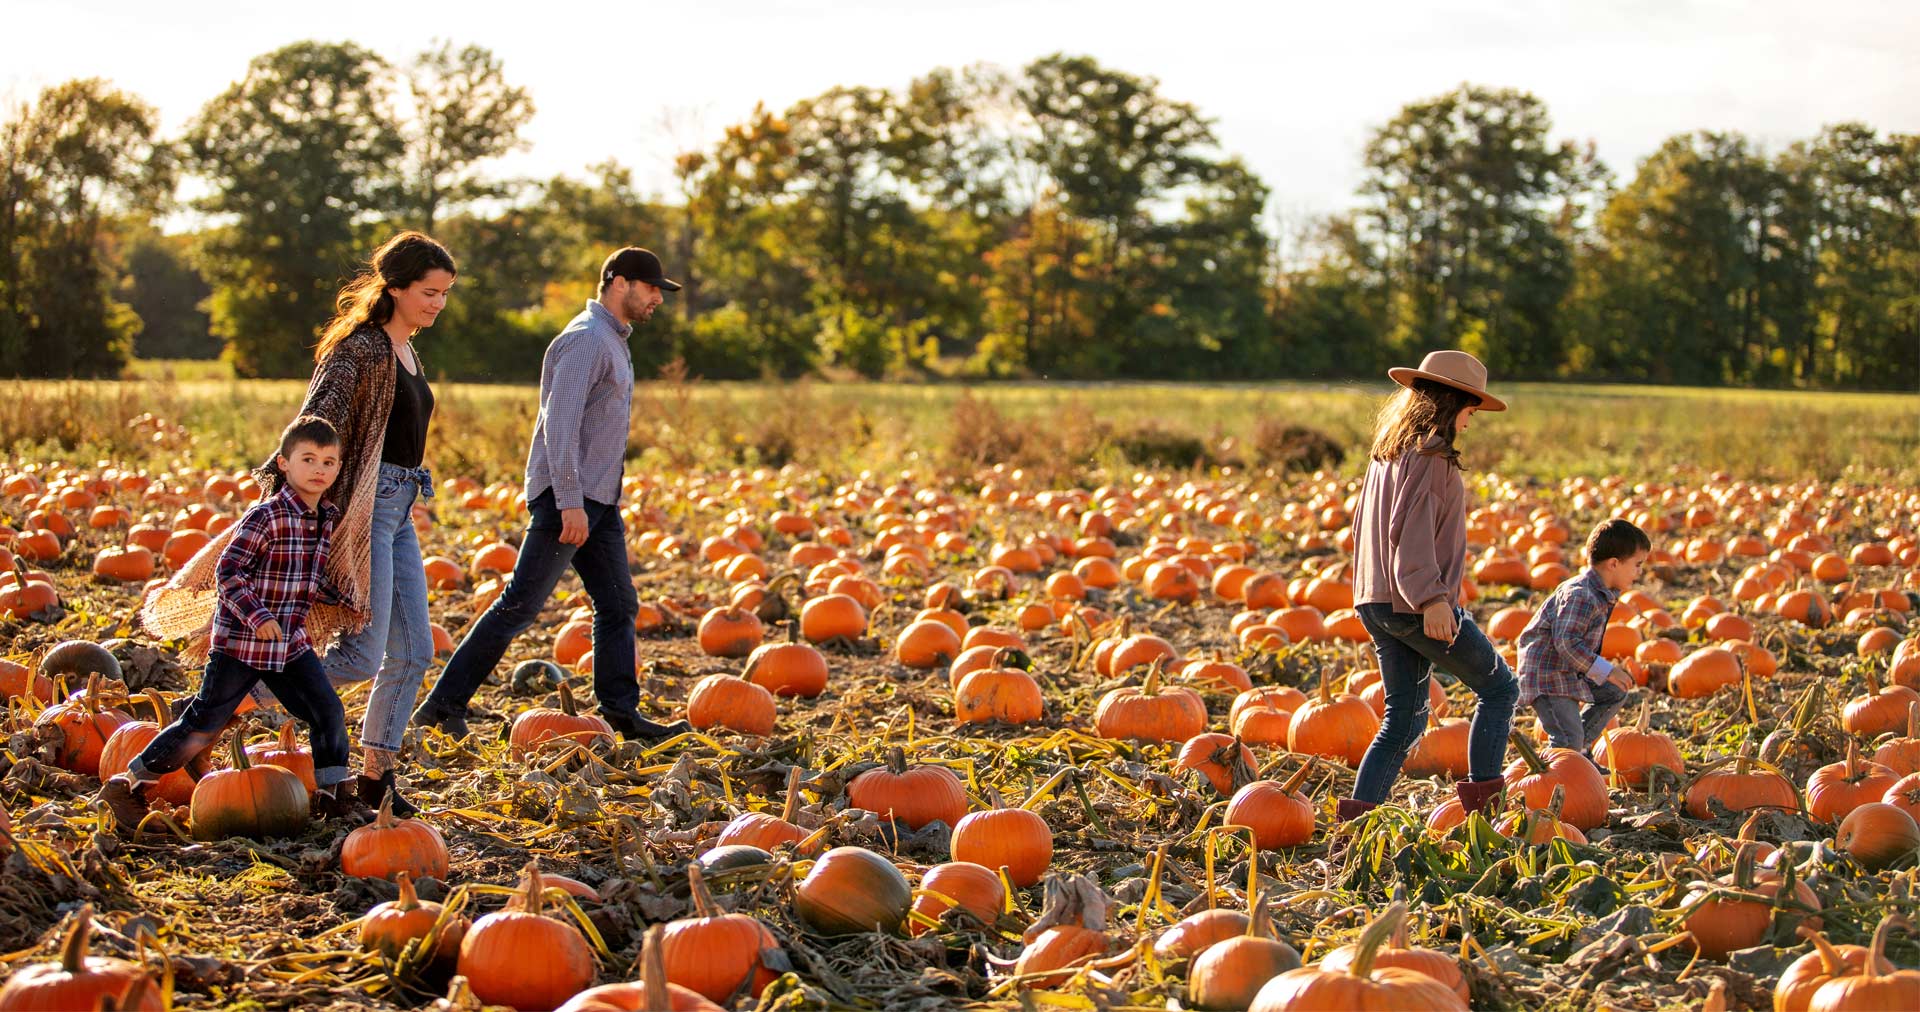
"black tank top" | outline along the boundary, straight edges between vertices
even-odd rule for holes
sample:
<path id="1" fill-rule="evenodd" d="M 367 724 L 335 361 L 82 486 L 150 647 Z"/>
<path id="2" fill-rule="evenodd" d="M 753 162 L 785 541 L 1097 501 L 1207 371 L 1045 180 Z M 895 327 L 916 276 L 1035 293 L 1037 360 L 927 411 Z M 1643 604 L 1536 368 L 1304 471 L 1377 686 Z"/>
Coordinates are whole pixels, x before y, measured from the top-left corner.
<path id="1" fill-rule="evenodd" d="M 410 373 L 396 356 L 396 390 L 387 423 L 382 453 L 382 462 L 410 468 L 420 467 L 424 457 L 425 441 L 434 405 L 433 393 L 423 374 Z"/>

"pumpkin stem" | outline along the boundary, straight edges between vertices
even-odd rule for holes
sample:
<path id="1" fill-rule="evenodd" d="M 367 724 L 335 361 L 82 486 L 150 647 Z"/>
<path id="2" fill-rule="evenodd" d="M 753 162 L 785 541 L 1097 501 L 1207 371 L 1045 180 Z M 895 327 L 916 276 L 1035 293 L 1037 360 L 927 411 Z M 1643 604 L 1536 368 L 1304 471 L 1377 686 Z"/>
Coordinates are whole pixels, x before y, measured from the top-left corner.
<path id="1" fill-rule="evenodd" d="M 1250 920 L 1247 934 L 1252 937 L 1270 939 L 1275 937 L 1271 920 L 1270 905 L 1263 896 L 1250 896 L 1249 900 L 1253 913 Z"/>
<path id="2" fill-rule="evenodd" d="M 1759 846 L 1753 842 L 1742 842 L 1737 851 L 1732 873 L 1732 884 L 1739 890 L 1751 890 L 1754 885 L 1754 872 L 1759 853 Z M 1784 864 L 1791 866 L 1791 861 L 1785 861 Z"/>
<path id="3" fill-rule="evenodd" d="M 288 753 L 297 752 L 297 741 L 293 721 L 285 721 L 280 728 L 277 743 L 279 751 Z"/>
<path id="4" fill-rule="evenodd" d="M 61 967 L 65 973 L 76 976 L 85 973 L 85 962 L 91 930 L 93 909 L 89 902 L 74 912 L 61 945 Z"/>
<path id="5" fill-rule="evenodd" d="M 397 824 L 392 812 L 392 801 L 394 792 L 390 790 L 383 795 L 381 804 L 376 816 L 375 827 L 380 830 L 390 830 Z"/>
<path id="6" fill-rule="evenodd" d="M 1150 665 L 1145 682 L 1141 690 L 1141 696 L 1156 696 L 1159 692 L 1162 666 L 1165 658 L 1156 658 Z"/>
<path id="7" fill-rule="evenodd" d="M 1637 733 L 1644 735 L 1650 732 L 1650 714 L 1651 702 L 1649 698 L 1643 700 L 1636 726 Z"/>
<path id="8" fill-rule="evenodd" d="M 641 968 L 644 1008 L 651 1010 L 672 1008 L 664 964 L 663 925 L 655 924 L 648 928 L 644 936 L 641 958 Z"/>
<path id="9" fill-rule="evenodd" d="M 1796 931 L 1799 935 L 1810 940 L 1821 957 L 1824 974 L 1829 977 L 1842 975 L 1845 971 L 1844 955 L 1833 946 L 1824 933 L 1802 924 Z"/>
<path id="10" fill-rule="evenodd" d="M 409 872 L 402 870 L 397 873 L 396 878 L 399 894 L 395 909 L 403 911 L 411 911 L 419 908 L 420 904 Z"/>
<path id="11" fill-rule="evenodd" d="M 1318 693 L 1322 704 L 1329 704 L 1332 700 L 1331 688 L 1329 676 L 1326 668 L 1321 666 Z"/>
<path id="12" fill-rule="evenodd" d="M 688 863 L 687 874 L 693 907 L 697 916 L 707 918 L 716 916 L 720 913 L 715 907 L 709 891 L 704 882 L 704 876 L 698 861 Z"/>
<path id="13" fill-rule="evenodd" d="M 538 915 L 542 912 L 544 905 L 544 880 L 540 872 L 537 859 L 529 862 L 524 871 L 526 888 L 521 897 L 522 909 L 529 913 Z"/>
<path id="14" fill-rule="evenodd" d="M 253 764 L 247 755 L 243 743 L 244 734 L 236 732 L 229 741 L 230 757 L 233 769 L 242 770 L 251 768 Z"/>
<path id="15" fill-rule="evenodd" d="M 171 710 L 163 695 L 155 688 L 150 687 L 143 693 L 155 711 L 155 721 L 162 729 L 171 723 Z M 290 727 L 292 722 L 287 724 L 282 726 Z"/>
<path id="16" fill-rule="evenodd" d="M 567 682 L 563 680 L 558 685 L 560 709 L 566 716 L 571 717 L 577 716 L 577 707 Z"/>
<path id="17" fill-rule="evenodd" d="M 1735 775 L 1740 776 L 1745 776 L 1749 773 L 1753 757 L 1753 747 L 1751 737 L 1743 742 L 1741 750 L 1735 761 Z"/>
<path id="18" fill-rule="evenodd" d="M 790 767 L 786 779 L 786 795 L 781 814 L 781 820 L 790 823 L 796 811 L 800 796 L 799 785 L 802 778 L 802 770 L 798 765 Z"/>
<path id="19" fill-rule="evenodd" d="M 1910 739 L 1920 739 L 1920 702 L 1910 702 L 1908 710 L 1908 720 L 1906 737 Z"/>
<path id="20" fill-rule="evenodd" d="M 1307 763 L 1289 777 L 1282 786 L 1283 793 L 1290 794 L 1298 790 L 1316 769 L 1319 756 L 1310 756 Z"/>
<path id="21" fill-rule="evenodd" d="M 1548 772 L 1548 767 L 1529 738 L 1517 728 L 1510 733 L 1510 740 L 1522 759 L 1533 774 L 1538 775 Z"/>
<path id="22" fill-rule="evenodd" d="M 1871 941 L 1866 965 L 1863 969 L 1864 974 L 1871 977 L 1883 976 L 1895 972 L 1896 968 L 1885 956 L 1887 937 L 1895 926 L 1910 932 L 1914 929 L 1912 923 L 1905 915 L 1898 913 L 1891 913 L 1884 917 L 1876 928 Z"/>
<path id="23" fill-rule="evenodd" d="M 906 761 L 903 748 L 899 746 L 890 746 L 885 755 L 886 766 L 890 773 L 896 777 L 905 775 L 907 771 Z"/>
<path id="24" fill-rule="evenodd" d="M 1857 783 L 1864 773 L 1859 767 L 1859 758 L 1857 742 L 1849 735 L 1844 770 L 1844 779 L 1849 783 Z"/>
<path id="25" fill-rule="evenodd" d="M 1355 978 L 1370 980 L 1375 959 L 1382 946 L 1406 920 L 1407 908 L 1403 902 L 1395 902 L 1381 915 L 1366 926 L 1356 945 L 1356 954 L 1348 972 Z"/>
<path id="26" fill-rule="evenodd" d="M 1745 843 L 1757 841 L 1758 825 L 1764 810 L 1755 810 L 1744 820 L 1735 838 L 1736 842 Z"/>

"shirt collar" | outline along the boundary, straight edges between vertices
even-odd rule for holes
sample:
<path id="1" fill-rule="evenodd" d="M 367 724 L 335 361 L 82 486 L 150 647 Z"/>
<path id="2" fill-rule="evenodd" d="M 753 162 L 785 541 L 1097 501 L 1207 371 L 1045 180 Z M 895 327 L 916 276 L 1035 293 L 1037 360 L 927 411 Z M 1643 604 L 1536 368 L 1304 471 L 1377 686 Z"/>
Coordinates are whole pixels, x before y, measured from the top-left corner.
<path id="1" fill-rule="evenodd" d="M 612 328 L 618 335 L 623 340 L 630 336 L 632 325 L 622 323 L 600 302 L 596 299 L 589 299 L 586 304 L 588 313 L 597 320 Z"/>
<path id="2" fill-rule="evenodd" d="M 283 499 L 288 507 L 301 516 L 312 516 L 317 511 L 309 510 L 290 482 L 285 482 L 277 498 Z M 320 500 L 317 512 L 321 520 L 333 520 L 340 514 L 339 507 L 324 497 Z"/>
<path id="3" fill-rule="evenodd" d="M 1588 586 L 1596 593 L 1609 603 L 1616 601 L 1619 595 L 1614 591 L 1606 586 L 1595 569 L 1590 566 L 1585 569 L 1585 578 Z"/>

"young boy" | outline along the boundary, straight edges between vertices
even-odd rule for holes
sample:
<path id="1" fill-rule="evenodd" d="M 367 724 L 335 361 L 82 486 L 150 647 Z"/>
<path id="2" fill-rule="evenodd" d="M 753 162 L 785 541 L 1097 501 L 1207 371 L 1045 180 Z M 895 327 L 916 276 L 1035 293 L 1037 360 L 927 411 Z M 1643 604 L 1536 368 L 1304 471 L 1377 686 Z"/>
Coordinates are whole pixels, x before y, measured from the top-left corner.
<path id="1" fill-rule="evenodd" d="M 1647 535 L 1633 523 L 1613 518 L 1595 527 L 1587 542 L 1587 568 L 1560 584 L 1524 630 L 1519 638 L 1519 678 L 1521 703 L 1531 703 L 1551 745 L 1587 753 L 1636 684 L 1631 674 L 1599 656 L 1609 616 L 1619 595 L 1637 581 L 1652 546 Z"/>
<path id="2" fill-rule="evenodd" d="M 344 709 L 308 639 L 304 623 L 312 603 L 337 603 L 342 599 L 322 575 L 339 509 L 321 498 L 333 484 L 341 465 L 341 441 L 333 426 L 323 418 L 302 415 L 283 432 L 275 462 L 288 479 L 280 493 L 253 506 L 243 516 L 217 562 L 217 606 L 211 629 L 208 662 L 197 694 L 130 764 L 127 773 L 108 779 L 98 797 L 109 805 L 121 833 L 131 835 L 149 809 L 146 788 L 209 749 L 221 737 L 234 713 L 256 682 L 264 682 L 291 713 L 309 725 L 318 791 L 310 803 L 313 816 L 324 819 L 356 814 L 357 800 L 337 793 L 336 786 L 350 778 Z"/>

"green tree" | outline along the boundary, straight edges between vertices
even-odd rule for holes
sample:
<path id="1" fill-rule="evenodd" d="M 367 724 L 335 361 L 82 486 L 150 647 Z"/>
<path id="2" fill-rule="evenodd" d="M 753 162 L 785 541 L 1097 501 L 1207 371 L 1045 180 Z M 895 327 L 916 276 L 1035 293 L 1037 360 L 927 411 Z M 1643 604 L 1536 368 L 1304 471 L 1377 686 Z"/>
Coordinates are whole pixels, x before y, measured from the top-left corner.
<path id="1" fill-rule="evenodd" d="M 1598 218 L 1597 250 L 1583 262 L 1594 278 L 1585 295 L 1593 304 L 1581 309 L 1605 345 L 1590 358 L 1598 369 L 1668 382 L 1716 384 L 1779 381 L 1785 377 L 1786 350 L 1803 340 L 1794 328 L 1805 325 L 1805 262 L 1790 209 L 1806 197 L 1745 138 L 1737 134 L 1704 132 L 1673 137 L 1640 163 L 1634 179 L 1613 195 Z"/>
<path id="2" fill-rule="evenodd" d="M 481 175 L 480 164 L 525 146 L 519 132 L 534 115 L 534 105 L 525 89 L 507 83 L 502 62 L 487 48 L 470 44 L 456 49 L 451 42 L 440 42 L 417 57 L 406 73 L 413 114 L 406 126 L 406 205 L 418 215 L 419 228 L 432 234 L 445 213 L 478 199 L 504 196 L 503 184 Z"/>
<path id="3" fill-rule="evenodd" d="M 1363 237 L 1377 248 L 1394 341 L 1406 355 L 1446 346 L 1462 346 L 1481 355 L 1500 375 L 1547 375 L 1561 364 L 1556 319 L 1571 278 L 1571 239 L 1602 193 L 1606 174 L 1589 149 L 1550 140 L 1551 122 L 1544 102 L 1525 92 L 1466 84 L 1441 96 L 1408 104 L 1395 118 L 1375 131 L 1365 149 L 1364 213 L 1357 219 Z"/>
<path id="4" fill-rule="evenodd" d="M 212 291 L 192 264 L 192 236 L 164 233 L 144 222 L 127 227 L 120 245 L 125 274 L 124 285 L 125 301 L 143 323 L 134 347 L 138 357 L 149 359 L 213 359 L 221 355 L 221 342 L 212 335 L 204 303 Z"/>
<path id="5" fill-rule="evenodd" d="M 245 76 L 205 106 L 187 129 L 185 141 L 192 167 L 213 190 L 197 204 L 221 223 L 204 233 L 197 255 L 214 292 L 208 306 L 214 333 L 227 341 L 227 355 L 241 376 L 303 376 L 311 369 L 310 348 L 331 311 L 335 291 L 380 238 L 380 221 L 401 205 L 402 180 L 398 171 L 405 145 L 392 110 L 387 64 L 372 53 L 353 43 L 298 42 L 252 60 Z"/>
<path id="6" fill-rule="evenodd" d="M 0 373 L 33 376 L 102 375 L 116 373 L 129 357 L 141 320 L 117 296 L 108 215 L 119 213 L 149 214 L 169 198 L 174 183 L 171 153 L 155 140 L 157 115 L 145 102 L 96 78 L 71 81 L 44 90 L 32 105 L 19 108 L 0 127 L 0 321 Z"/>

